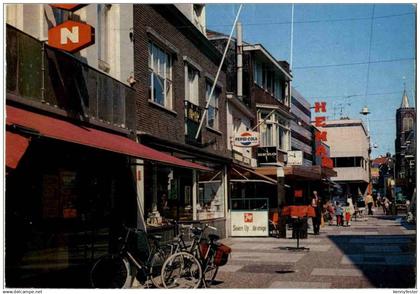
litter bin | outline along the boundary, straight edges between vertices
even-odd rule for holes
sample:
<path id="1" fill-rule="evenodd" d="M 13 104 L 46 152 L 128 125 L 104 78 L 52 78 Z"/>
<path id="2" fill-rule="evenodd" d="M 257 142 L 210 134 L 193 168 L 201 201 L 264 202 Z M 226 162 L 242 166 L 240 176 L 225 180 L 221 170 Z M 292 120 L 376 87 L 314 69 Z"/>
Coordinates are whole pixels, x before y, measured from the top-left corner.
<path id="1" fill-rule="evenodd" d="M 307 217 L 299 217 L 297 218 L 292 218 L 292 238 L 297 239 L 299 234 L 299 238 L 301 239 L 306 239 L 307 237 L 307 232 L 308 226 L 307 221 Z"/>

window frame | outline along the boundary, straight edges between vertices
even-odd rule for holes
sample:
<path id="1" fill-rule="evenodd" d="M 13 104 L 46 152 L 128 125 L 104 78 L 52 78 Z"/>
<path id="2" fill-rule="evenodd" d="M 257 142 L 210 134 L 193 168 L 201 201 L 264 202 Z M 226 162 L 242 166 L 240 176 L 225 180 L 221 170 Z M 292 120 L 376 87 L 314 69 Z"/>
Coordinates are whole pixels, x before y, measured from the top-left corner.
<path id="1" fill-rule="evenodd" d="M 173 87 L 172 74 L 173 62 L 172 55 L 161 47 L 151 40 L 148 40 L 148 72 L 149 80 L 148 78 L 149 90 L 149 100 L 167 109 L 172 110 L 173 108 Z M 154 90 L 155 82 L 155 76 L 157 76 L 157 79 L 163 79 L 164 83 L 162 89 L 163 104 L 159 102 L 155 96 Z M 164 63 L 165 64 L 161 65 L 161 59 L 164 55 Z M 160 72 L 163 67 L 163 77 L 161 72 Z M 157 56 L 155 58 L 155 52 Z M 156 65 L 157 69 L 154 68 Z"/>
<path id="2" fill-rule="evenodd" d="M 210 128 L 218 131 L 220 126 L 219 121 L 219 100 L 221 95 L 222 89 L 218 86 L 216 84 L 211 101 L 209 104 L 207 111 L 206 120 L 206 126 Z M 206 80 L 206 89 L 205 93 L 206 103 L 207 103 L 209 99 L 209 95 L 212 87 L 212 81 L 210 80 Z M 213 121 L 216 122 L 211 125 L 209 123 L 210 113 L 210 109 L 214 109 L 214 117 Z"/>

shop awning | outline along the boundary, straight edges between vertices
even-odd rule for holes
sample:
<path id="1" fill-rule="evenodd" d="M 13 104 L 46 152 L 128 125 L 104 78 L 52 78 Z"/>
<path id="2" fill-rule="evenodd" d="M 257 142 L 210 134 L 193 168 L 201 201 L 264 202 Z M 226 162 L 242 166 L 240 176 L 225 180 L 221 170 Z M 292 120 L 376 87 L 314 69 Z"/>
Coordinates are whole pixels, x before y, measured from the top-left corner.
<path id="1" fill-rule="evenodd" d="M 6 119 L 7 125 L 14 125 L 28 130 L 32 133 L 42 136 L 59 140 L 78 144 L 109 151 L 127 155 L 147 160 L 155 161 L 170 165 L 186 168 L 204 170 L 212 170 L 201 165 L 184 160 L 156 150 L 141 144 L 122 136 L 79 125 L 74 124 L 70 122 L 17 108 L 11 106 L 7 106 L 6 111 Z"/>
<path id="2" fill-rule="evenodd" d="M 26 150 L 29 145 L 29 139 L 23 136 L 7 131 L 6 132 L 6 166 L 9 168 L 15 169 Z"/>
<path id="3" fill-rule="evenodd" d="M 230 169 L 230 181 L 233 182 L 261 182 L 273 185 L 277 185 L 277 181 L 276 180 L 257 172 L 250 168 L 245 167 L 237 164 L 232 164 L 231 168 Z"/>

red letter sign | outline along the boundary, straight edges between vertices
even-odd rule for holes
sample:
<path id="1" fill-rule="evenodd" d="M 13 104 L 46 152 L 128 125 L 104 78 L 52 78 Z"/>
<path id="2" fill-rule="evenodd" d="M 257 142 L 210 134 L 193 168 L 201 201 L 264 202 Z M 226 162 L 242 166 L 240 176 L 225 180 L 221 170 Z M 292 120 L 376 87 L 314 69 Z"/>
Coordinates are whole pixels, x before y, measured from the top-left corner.
<path id="1" fill-rule="evenodd" d="M 94 28 L 87 24 L 71 21 L 67 21 L 55 27 L 54 27 L 48 31 L 48 44 L 53 47 L 67 51 L 73 53 L 91 45 L 94 44 Z"/>
<path id="2" fill-rule="evenodd" d="M 325 131 L 321 131 L 323 132 L 316 132 L 315 136 L 315 140 L 320 141 L 327 141 L 327 132 Z"/>
<path id="3" fill-rule="evenodd" d="M 326 112 L 326 102 L 315 102 L 315 112 Z"/>

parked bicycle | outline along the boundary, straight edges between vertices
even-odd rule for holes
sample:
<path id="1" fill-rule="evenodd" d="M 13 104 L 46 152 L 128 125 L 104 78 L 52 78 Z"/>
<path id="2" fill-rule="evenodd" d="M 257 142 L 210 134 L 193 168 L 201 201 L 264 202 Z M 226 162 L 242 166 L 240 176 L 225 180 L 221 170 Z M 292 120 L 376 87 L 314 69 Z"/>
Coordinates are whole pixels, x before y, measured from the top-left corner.
<path id="1" fill-rule="evenodd" d="M 160 276 L 162 266 L 167 257 L 174 253 L 174 249 L 173 245 L 159 246 L 160 235 L 148 235 L 142 230 L 132 228 L 124 227 L 126 231 L 125 236 L 119 238 L 120 244 L 118 252 L 113 254 L 107 254 L 99 258 L 92 267 L 90 274 L 90 279 L 92 287 L 97 288 L 131 288 L 135 278 L 146 287 L 154 286 L 159 288 L 163 287 Z"/>
<path id="2" fill-rule="evenodd" d="M 189 226 L 192 242 L 188 249 L 184 249 L 169 256 L 162 266 L 161 275 L 163 286 L 166 288 L 198 288 L 199 286 L 210 287 L 213 283 L 218 271 L 219 266 L 226 264 L 231 249 L 225 245 L 216 243 L 220 236 L 213 234 L 209 234 L 207 239 L 204 238 L 204 231 L 209 228 L 214 230 L 218 230 L 212 226 L 206 225 L 204 228 Z"/>

